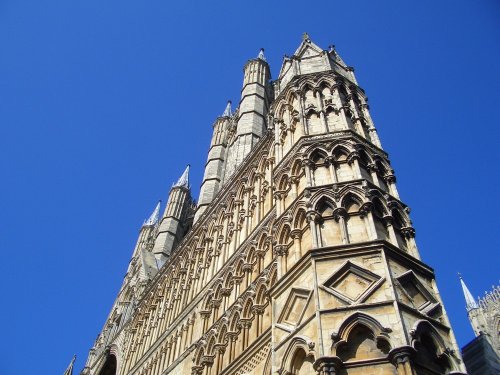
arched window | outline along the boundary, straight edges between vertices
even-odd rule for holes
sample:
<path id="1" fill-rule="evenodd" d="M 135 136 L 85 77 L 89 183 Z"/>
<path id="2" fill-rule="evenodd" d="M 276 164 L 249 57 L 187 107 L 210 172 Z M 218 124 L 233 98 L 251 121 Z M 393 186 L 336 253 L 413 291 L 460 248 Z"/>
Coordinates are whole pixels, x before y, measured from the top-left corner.
<path id="1" fill-rule="evenodd" d="M 103 367 L 99 373 L 99 375 L 116 375 L 117 373 L 117 361 L 115 356 L 111 354 L 109 354 L 107 358 Z"/>
<path id="2" fill-rule="evenodd" d="M 306 353 L 303 348 L 299 348 L 295 354 L 293 359 L 292 364 L 290 371 L 290 375 L 307 375 L 314 374 L 315 372 L 313 365 L 312 359 L 306 355 Z"/>
<path id="3" fill-rule="evenodd" d="M 376 340 L 374 333 L 369 328 L 362 324 L 359 324 L 350 331 L 347 343 L 340 347 L 337 352 L 338 356 L 344 361 L 384 357 L 390 352 L 390 347 L 387 341 L 383 340 Z"/>

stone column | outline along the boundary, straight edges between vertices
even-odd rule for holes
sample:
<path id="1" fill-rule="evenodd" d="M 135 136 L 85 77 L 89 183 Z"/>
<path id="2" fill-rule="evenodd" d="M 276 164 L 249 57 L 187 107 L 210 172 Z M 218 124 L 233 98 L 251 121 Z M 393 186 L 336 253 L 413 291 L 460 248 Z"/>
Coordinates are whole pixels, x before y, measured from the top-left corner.
<path id="1" fill-rule="evenodd" d="M 348 156 L 348 157 L 347 161 L 350 166 L 351 164 L 351 168 L 354 172 L 355 178 L 360 179 L 362 178 L 361 169 L 359 163 L 359 156 L 358 152 L 354 151 Z"/>
<path id="2" fill-rule="evenodd" d="M 347 225 L 348 214 L 344 208 L 342 207 L 338 207 L 340 208 L 335 209 L 333 215 L 334 215 L 334 219 L 339 223 L 343 244 L 348 244 L 349 242 L 349 238 L 348 234 Z"/>
<path id="3" fill-rule="evenodd" d="M 329 169 L 331 177 L 333 183 L 338 183 L 338 179 L 335 166 L 335 158 L 332 156 L 328 156 L 325 160 L 325 162 Z"/>
<path id="4" fill-rule="evenodd" d="M 292 200 L 293 199 L 294 201 L 297 197 L 298 193 L 298 189 L 299 177 L 295 176 L 291 176 L 289 179 L 289 183 L 291 187 Z"/>
<path id="5" fill-rule="evenodd" d="M 317 224 L 318 219 L 319 220 L 320 216 L 317 212 L 313 211 L 310 211 L 306 213 L 307 221 L 308 219 L 310 227 L 312 242 L 312 247 L 315 248 L 322 246 L 320 236 L 318 235 Z"/>
<path id="6" fill-rule="evenodd" d="M 367 202 L 362 205 L 362 206 L 360 210 L 361 214 L 361 217 L 366 221 L 369 234 L 369 239 L 371 240 L 375 240 L 378 238 L 372 211 L 373 207 L 373 203 L 371 202 Z"/>
<path id="7" fill-rule="evenodd" d="M 370 163 L 372 164 L 367 165 L 368 170 L 370 173 L 374 184 L 380 187 L 380 184 L 378 178 L 377 171 L 377 167 L 374 163 Z"/>
<path id="8" fill-rule="evenodd" d="M 343 367 L 343 363 L 341 359 L 337 357 L 320 357 L 314 362 L 313 367 L 317 375 L 335 375 L 340 374 L 340 371 Z"/>
<path id="9" fill-rule="evenodd" d="M 288 250 L 285 245 L 276 245 L 274 248 L 275 253 L 277 254 L 278 260 L 278 268 L 277 270 L 278 278 L 281 278 L 287 271 L 287 258 Z"/>
<path id="10" fill-rule="evenodd" d="M 311 170 L 313 164 L 311 160 L 307 159 L 303 159 L 305 160 L 302 160 L 302 166 L 304 167 L 306 178 L 306 186 L 308 187 L 312 187 L 313 185 L 312 171 Z"/>
<path id="11" fill-rule="evenodd" d="M 290 233 L 294 241 L 294 258 L 295 262 L 299 261 L 302 255 L 301 243 L 302 231 L 301 229 L 295 229 Z"/>
<path id="12" fill-rule="evenodd" d="M 325 133 L 328 133 L 329 131 L 328 125 L 326 120 L 324 110 L 323 101 L 321 97 L 322 96 L 321 92 L 317 91 L 316 90 L 315 95 L 316 99 L 318 108 L 320 112 L 320 116 L 321 122 L 324 128 Z"/>
<path id="13" fill-rule="evenodd" d="M 409 346 L 404 346 L 402 347 L 396 348 L 390 351 L 388 357 L 391 362 L 397 369 L 398 375 L 416 375 L 416 373 L 413 369 L 411 363 L 411 359 L 416 353 L 414 348 Z"/>
<path id="14" fill-rule="evenodd" d="M 401 231 L 407 243 L 408 249 L 411 255 L 417 258 L 418 259 L 420 259 L 420 257 L 417 246 L 416 247 L 415 236 L 415 232 L 414 228 L 410 227 L 406 227 L 401 229 Z"/>
<path id="15" fill-rule="evenodd" d="M 393 245 L 398 246 L 398 244 L 395 232 L 393 225 L 393 217 L 389 215 L 385 215 L 383 219 L 384 219 L 387 230 L 389 234 L 390 241 Z"/>
<path id="16" fill-rule="evenodd" d="M 388 175 L 386 176 L 385 177 L 385 181 L 388 186 L 389 189 L 391 194 L 396 198 L 399 200 L 400 199 L 399 194 L 396 187 L 396 177 L 393 175 Z"/>

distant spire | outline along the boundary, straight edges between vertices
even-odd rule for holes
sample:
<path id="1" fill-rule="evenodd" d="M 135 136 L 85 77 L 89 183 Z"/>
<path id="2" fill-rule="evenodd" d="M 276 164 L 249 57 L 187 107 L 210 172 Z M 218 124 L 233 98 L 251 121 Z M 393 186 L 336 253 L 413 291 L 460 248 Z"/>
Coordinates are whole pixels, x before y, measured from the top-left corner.
<path id="1" fill-rule="evenodd" d="M 459 276 L 464 295 L 465 296 L 466 304 L 467 311 L 471 311 L 470 310 L 479 308 L 479 307 L 471 293 L 467 287 L 461 275 L 459 273 Z"/>
<path id="2" fill-rule="evenodd" d="M 222 117 L 230 117 L 232 114 L 232 110 L 231 106 L 232 102 L 229 100 L 227 103 L 226 107 L 222 115 Z"/>
<path id="3" fill-rule="evenodd" d="M 184 172 L 177 182 L 172 186 L 174 187 L 182 187 L 189 188 L 189 175 L 190 165 L 188 164 Z"/>
<path id="4" fill-rule="evenodd" d="M 257 57 L 259 59 L 265 61 L 267 61 L 264 54 L 264 48 L 261 48 Z"/>
<path id="5" fill-rule="evenodd" d="M 63 375 L 72 375 L 73 373 L 73 371 L 74 363 L 76 359 L 76 355 L 74 355 L 68 367 L 64 373 Z"/>
<path id="6" fill-rule="evenodd" d="M 302 36 L 302 39 L 305 41 L 310 41 L 310 37 L 308 33 L 306 32 L 304 32 Z"/>
<path id="7" fill-rule="evenodd" d="M 154 226 L 158 223 L 160 215 L 160 213 L 161 199 L 157 204 L 153 212 L 149 218 L 144 222 L 143 226 Z"/>

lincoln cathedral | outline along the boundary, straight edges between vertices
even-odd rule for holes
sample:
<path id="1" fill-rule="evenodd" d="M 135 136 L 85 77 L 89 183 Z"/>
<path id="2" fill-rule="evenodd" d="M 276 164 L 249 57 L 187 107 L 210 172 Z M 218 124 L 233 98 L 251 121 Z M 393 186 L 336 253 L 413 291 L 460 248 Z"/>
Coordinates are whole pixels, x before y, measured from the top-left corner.
<path id="1" fill-rule="evenodd" d="M 465 368 L 436 284 L 434 270 L 421 260 L 408 208 L 398 194 L 395 175 L 372 120 L 365 92 L 358 84 L 352 67 L 345 63 L 333 46 L 323 50 L 306 35 L 292 56 L 285 56 L 278 77 L 273 80 L 263 51 L 245 63 L 241 99 L 234 107 L 230 102 L 214 123 L 199 199 L 195 200 L 190 191 L 189 166 L 171 188 L 165 208 L 158 205 L 142 227 L 122 285 L 103 328 L 90 351 L 82 375 L 288 375 L 307 374 L 330 375 L 397 375 L 465 374 Z"/>

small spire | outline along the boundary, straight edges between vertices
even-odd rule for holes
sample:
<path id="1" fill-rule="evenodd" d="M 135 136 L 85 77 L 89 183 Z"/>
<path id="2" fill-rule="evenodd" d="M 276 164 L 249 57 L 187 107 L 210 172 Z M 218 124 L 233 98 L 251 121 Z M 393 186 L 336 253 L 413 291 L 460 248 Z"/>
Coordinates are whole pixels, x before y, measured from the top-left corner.
<path id="1" fill-rule="evenodd" d="M 160 215 L 160 212 L 161 200 L 159 200 L 153 212 L 149 218 L 144 222 L 143 226 L 154 226 L 158 223 Z"/>
<path id="2" fill-rule="evenodd" d="M 74 355 L 68 367 L 64 373 L 63 375 L 72 375 L 73 373 L 73 371 L 74 363 L 76 359 L 76 355 Z"/>
<path id="3" fill-rule="evenodd" d="M 222 115 L 222 117 L 230 117 L 232 115 L 232 111 L 231 104 L 232 104 L 231 100 L 228 100 L 226 107 Z"/>
<path id="4" fill-rule="evenodd" d="M 267 61 L 264 54 L 264 48 L 261 48 L 257 57 L 259 59 L 265 61 Z"/>
<path id="5" fill-rule="evenodd" d="M 188 164 L 184 172 L 177 182 L 172 186 L 174 187 L 182 187 L 189 188 L 189 175 L 190 165 Z"/>
<path id="6" fill-rule="evenodd" d="M 471 293 L 467 287 L 460 273 L 459 276 L 461 284 L 465 298 L 466 302 L 466 307 L 468 312 L 479 307 Z"/>
<path id="7" fill-rule="evenodd" d="M 306 32 L 304 32 L 302 36 L 303 41 L 310 41 L 310 37 L 308 33 Z"/>

